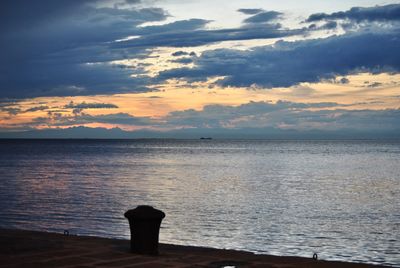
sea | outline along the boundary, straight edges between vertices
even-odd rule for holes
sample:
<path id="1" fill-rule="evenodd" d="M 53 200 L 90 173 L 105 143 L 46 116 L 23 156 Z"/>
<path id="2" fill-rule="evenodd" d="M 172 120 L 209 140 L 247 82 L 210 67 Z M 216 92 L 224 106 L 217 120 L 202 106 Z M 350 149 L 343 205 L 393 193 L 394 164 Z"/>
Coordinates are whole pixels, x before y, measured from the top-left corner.
<path id="1" fill-rule="evenodd" d="M 66 229 L 71 234 L 130 239 L 129 223 L 123 213 L 140 205 L 150 205 L 167 213 L 160 230 L 160 242 L 176 244 L 241 250 L 274 255 L 312 257 L 316 252 L 319 259 L 400 266 L 400 141 L 340 140 L 292 141 L 278 140 L 100 140 L 0 140 L 0 228 L 13 228 L 63 233 Z"/>

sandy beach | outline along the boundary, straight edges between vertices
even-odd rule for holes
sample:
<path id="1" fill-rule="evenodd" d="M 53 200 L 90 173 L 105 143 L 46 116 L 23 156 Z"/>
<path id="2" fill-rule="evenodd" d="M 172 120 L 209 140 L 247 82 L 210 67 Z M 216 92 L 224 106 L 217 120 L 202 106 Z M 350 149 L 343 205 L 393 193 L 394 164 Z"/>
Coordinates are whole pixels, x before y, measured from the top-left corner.
<path id="1" fill-rule="evenodd" d="M 173 267 L 212 268 L 227 267 L 231 268 L 238 267 L 248 268 L 265 267 L 287 268 L 294 267 L 347 267 L 351 268 L 386 267 L 373 265 L 319 260 L 315 260 L 311 258 L 287 257 L 264 255 L 257 255 L 249 252 L 217 249 L 160 244 L 158 256 L 147 256 L 130 253 L 129 240 L 108 239 L 104 238 L 69 235 L 41 232 L 17 230 L 0 229 L 0 267 L 79 267 L 83 268 L 96 267 Z"/>

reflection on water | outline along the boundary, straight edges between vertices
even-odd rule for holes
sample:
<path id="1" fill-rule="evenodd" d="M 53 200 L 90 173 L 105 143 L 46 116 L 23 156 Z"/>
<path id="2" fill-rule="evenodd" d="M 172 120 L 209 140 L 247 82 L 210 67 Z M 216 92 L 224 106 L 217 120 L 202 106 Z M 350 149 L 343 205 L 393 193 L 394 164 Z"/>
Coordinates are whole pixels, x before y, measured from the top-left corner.
<path id="1" fill-rule="evenodd" d="M 122 216 L 124 212 L 141 204 L 152 205 L 166 212 L 160 235 L 161 242 L 178 244 L 240 249 L 279 255 L 294 255 L 311 257 L 316 251 L 321 259 L 329 259 L 400 265 L 400 210 L 398 204 L 400 197 L 400 143 L 363 141 L 215 141 L 179 141 L 169 140 L 141 141 L 0 141 L 0 206 L 1 212 L 0 227 L 56 231 L 67 229 L 72 233 L 129 239 L 128 221 Z"/>

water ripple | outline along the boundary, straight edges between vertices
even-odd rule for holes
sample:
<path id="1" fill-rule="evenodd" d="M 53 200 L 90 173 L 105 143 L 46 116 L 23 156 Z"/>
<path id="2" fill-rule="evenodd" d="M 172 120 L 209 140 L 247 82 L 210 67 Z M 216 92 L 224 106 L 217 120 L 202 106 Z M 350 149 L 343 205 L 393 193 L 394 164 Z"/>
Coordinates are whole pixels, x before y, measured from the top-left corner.
<path id="1" fill-rule="evenodd" d="M 140 141 L 90 141 L 0 141 L 0 227 L 55 231 L 60 232 L 66 228 L 73 234 L 92 235 L 120 238 L 129 238 L 129 226 L 122 213 L 140 204 L 150 204 L 165 211 L 167 215 L 162 225 L 160 241 L 168 243 L 248 250 L 260 253 L 283 255 L 311 256 L 316 251 L 320 259 L 352 261 L 400 266 L 400 212 L 398 204 L 400 197 L 400 142 L 348 141 L 188 141 L 166 140 Z"/>

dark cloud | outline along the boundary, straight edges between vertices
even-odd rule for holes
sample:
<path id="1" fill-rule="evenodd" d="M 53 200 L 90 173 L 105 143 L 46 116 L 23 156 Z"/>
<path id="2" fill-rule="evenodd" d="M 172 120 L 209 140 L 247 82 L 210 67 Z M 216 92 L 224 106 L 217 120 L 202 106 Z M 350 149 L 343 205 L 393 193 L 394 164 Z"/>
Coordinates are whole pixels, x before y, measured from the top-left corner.
<path id="1" fill-rule="evenodd" d="M 382 86 L 383 84 L 379 82 L 374 82 L 368 85 L 369 88 L 374 88 Z"/>
<path id="2" fill-rule="evenodd" d="M 400 121 L 400 109 L 374 110 L 347 110 L 341 109 L 339 104 L 333 103 L 319 103 L 311 104 L 280 101 L 274 104 L 265 102 L 252 102 L 235 107 L 231 106 L 215 105 L 205 106 L 202 111 L 189 110 L 171 113 L 166 119 L 169 124 L 176 125 L 182 125 L 196 129 L 242 129 L 244 130 L 255 129 L 263 130 L 267 128 L 291 130 L 321 130 L 334 131 L 341 130 L 344 134 L 349 131 L 380 131 L 384 132 L 399 131 Z M 324 110 L 309 110 L 309 108 L 319 108 Z M 335 109 L 325 109 L 323 108 L 337 108 Z"/>
<path id="3" fill-rule="evenodd" d="M 330 21 L 326 23 L 320 27 L 320 29 L 331 30 L 336 29 L 338 25 L 339 24 L 335 21 Z"/>
<path id="4" fill-rule="evenodd" d="M 252 15 L 260 13 L 264 11 L 263 9 L 251 9 L 241 8 L 243 9 L 238 9 L 237 11 L 247 15 Z"/>
<path id="5" fill-rule="evenodd" d="M 131 4 L 140 4 L 141 2 L 141 0 L 125 0 L 126 3 Z"/>
<path id="6" fill-rule="evenodd" d="M 286 87 L 298 84 L 302 82 L 317 82 L 323 79 L 331 79 L 338 75 L 344 76 L 356 72 L 370 72 L 374 73 L 385 72 L 392 72 L 396 73 L 400 71 L 400 41 L 398 32 L 377 34 L 369 33 L 334 36 L 324 39 L 290 42 L 279 42 L 272 46 L 259 47 L 244 51 L 228 49 L 220 49 L 207 51 L 194 60 L 195 68 L 180 68 L 161 72 L 157 81 L 173 78 L 181 78 L 191 81 L 204 81 L 209 77 L 224 76 L 226 77 L 217 82 L 224 86 L 251 86 L 255 84 L 264 87 Z"/>
<path id="7" fill-rule="evenodd" d="M 148 126 L 155 123 L 155 121 L 147 117 L 136 117 L 126 113 L 119 113 L 115 114 L 101 115 L 94 116 L 85 114 L 85 115 L 78 116 L 73 120 L 78 123 L 83 122 L 93 122 L 100 123 L 119 124 L 137 126 Z"/>
<path id="8" fill-rule="evenodd" d="M 185 58 L 181 58 L 173 60 L 171 60 L 171 62 L 183 64 L 188 64 L 193 63 L 193 59 L 191 58 L 187 58 L 187 57 Z"/>
<path id="9" fill-rule="evenodd" d="M 175 57 L 188 55 L 190 53 L 183 51 L 177 51 L 173 53 L 170 55 Z"/>
<path id="10" fill-rule="evenodd" d="M 283 15 L 282 13 L 274 11 L 264 11 L 266 12 L 259 13 L 244 20 L 245 23 L 264 23 L 276 20 L 277 19 Z"/>
<path id="11" fill-rule="evenodd" d="M 133 79 L 129 76 L 135 72 L 128 69 L 122 69 L 106 63 L 97 63 L 92 65 L 88 65 L 84 63 L 78 64 L 64 64 L 53 61 L 51 65 L 47 65 L 43 63 L 36 64 L 32 63 L 26 63 L 21 69 L 14 72 L 10 70 L 3 72 L 5 78 L 0 78 L 1 82 L 0 84 L 5 86 L 0 93 L 0 97 L 27 98 L 41 96 L 69 96 L 129 92 L 149 91 L 146 87 L 147 83 L 146 77 Z"/>
<path id="12" fill-rule="evenodd" d="M 243 27 L 230 29 L 208 30 L 199 29 L 197 30 L 192 30 L 164 32 L 150 35 L 144 35 L 139 38 L 116 43 L 111 46 L 114 48 L 130 48 L 153 47 L 177 47 L 200 46 L 205 44 L 225 41 L 240 40 L 265 39 L 276 38 L 298 35 L 306 33 L 306 29 L 281 29 L 281 24 L 274 24 L 262 25 L 256 24 L 251 26 L 247 25 Z"/>
<path id="13" fill-rule="evenodd" d="M 270 123 L 277 115 L 280 119 L 282 113 L 285 111 L 295 114 L 302 110 L 312 108 L 328 108 L 337 107 L 338 103 L 316 103 L 314 104 L 298 103 L 283 101 L 278 101 L 277 103 L 261 102 L 252 102 L 238 106 L 210 105 L 204 107 L 202 111 L 197 111 L 192 109 L 183 111 L 178 111 L 170 113 L 165 119 L 167 123 L 177 126 L 181 125 L 201 128 L 205 127 L 216 128 L 225 127 L 230 123 L 232 128 L 236 123 L 232 123 L 237 119 L 246 118 L 242 121 L 247 121 L 248 124 L 250 120 L 254 125 L 251 127 L 256 127 L 263 122 L 262 118 L 268 113 Z"/>
<path id="14" fill-rule="evenodd" d="M 312 25 L 311 23 L 308 27 L 308 30 L 313 31 L 318 29 L 318 27 L 314 22 Z"/>
<path id="15" fill-rule="evenodd" d="M 189 53 L 190 52 L 181 51 L 177 51 L 173 53 L 172 52 L 171 56 L 176 57 L 184 56 L 188 56 L 188 55 L 193 57 L 197 56 L 195 52 L 193 52 L 193 51 Z"/>
<path id="16" fill-rule="evenodd" d="M 358 22 L 367 21 L 400 21 L 400 4 L 393 4 L 389 5 L 370 7 L 354 7 L 347 11 L 336 12 L 331 14 L 321 13 L 312 14 L 307 18 L 306 22 L 314 22 L 324 20 L 329 20 L 344 19 L 353 20 Z"/>
<path id="17" fill-rule="evenodd" d="M 167 34 L 184 32 L 193 31 L 197 30 L 202 29 L 210 22 L 209 20 L 199 19 L 188 19 L 190 20 L 185 20 L 177 21 L 161 25 L 154 26 L 150 26 L 142 27 L 135 29 L 134 33 L 136 34 L 145 36 L 146 35 L 156 35 L 160 34 L 160 36 L 163 36 L 163 34 Z M 135 39 L 136 42 L 139 39 Z"/>
<path id="18" fill-rule="evenodd" d="M 21 111 L 21 109 L 17 107 L 0 107 L 0 111 L 5 112 L 6 112 L 10 115 L 16 115 L 20 113 Z"/>
<path id="19" fill-rule="evenodd" d="M 60 16 L 73 13 L 90 3 L 95 3 L 95 0 L 84 0 L 80 1 L 72 0 L 42 0 L 39 2 L 34 3 L 29 0 L 15 0 L 9 1 L 5 0 L 0 2 L 0 27 L 2 34 L 17 31 L 23 29 L 31 29 L 39 25 L 44 25 L 50 22 L 57 21 Z"/>
<path id="20" fill-rule="evenodd" d="M 74 103 L 72 100 L 71 102 L 63 107 L 65 109 L 72 109 L 73 114 L 78 115 L 82 113 L 84 109 L 113 109 L 118 108 L 118 106 L 113 104 L 105 103 L 88 103 L 84 102 L 80 103 Z"/>
<path id="21" fill-rule="evenodd" d="M 36 106 L 23 110 L 19 107 L 13 106 L 15 107 L 8 107 L 11 106 L 6 104 L 4 105 L 0 105 L 0 111 L 6 112 L 10 115 L 16 115 L 22 113 L 33 112 L 46 110 L 50 108 L 50 107 L 46 105 Z"/>
<path id="22" fill-rule="evenodd" d="M 0 21 L 2 32 L 0 36 L 0 98 L 24 98 L 40 96 L 60 96 L 83 95 L 118 92 L 131 92 L 147 90 L 147 81 L 144 76 L 140 79 L 133 79 L 129 76 L 136 71 L 109 64 L 110 61 L 128 58 L 142 57 L 150 53 L 143 48 L 110 50 L 109 43 L 135 34 L 135 27 L 145 22 L 163 20 L 168 16 L 164 10 L 156 8 L 134 9 L 94 8 L 95 1 L 62 1 L 44 0 L 39 3 L 24 0 L 2 2 Z"/>
<path id="23" fill-rule="evenodd" d="M 7 1 L 0 17 L 0 25 L 5 29 L 2 33 L 2 37 L 6 37 L 10 33 L 15 37 L 28 38 L 32 41 L 39 41 L 34 38 L 44 38 L 43 43 L 45 49 L 53 48 L 49 44 L 45 44 L 48 38 L 55 42 L 56 49 L 63 49 L 73 47 L 79 47 L 87 43 L 99 42 L 104 41 L 106 42 L 125 37 L 127 34 L 131 33 L 135 26 L 151 21 L 159 21 L 163 20 L 168 16 L 165 11 L 159 8 L 128 9 L 108 8 L 96 8 L 88 4 L 98 2 L 93 0 L 85 0 L 81 1 L 71 0 L 41 0 L 40 5 L 28 0 Z M 57 47 L 62 42 L 64 43 L 64 47 Z M 61 40 L 55 40 L 56 37 L 61 38 Z"/>
<path id="24" fill-rule="evenodd" d="M 28 109 L 23 112 L 32 112 L 41 111 L 49 109 L 49 107 L 44 105 L 40 106 L 36 106 Z"/>
<path id="25" fill-rule="evenodd" d="M 76 113 L 72 115 L 65 115 L 61 113 L 55 112 L 49 112 L 47 117 L 38 117 L 34 119 L 32 124 L 29 125 L 29 127 L 33 127 L 41 125 L 62 126 L 73 126 L 78 125 L 95 123 L 112 124 L 119 124 L 133 126 L 148 126 L 152 124 L 156 124 L 158 122 L 147 117 L 136 117 L 126 113 L 121 113 L 102 115 L 91 115 L 84 113 Z"/>
<path id="26" fill-rule="evenodd" d="M 74 103 L 72 100 L 70 103 L 64 106 L 64 108 L 69 109 L 111 109 L 118 108 L 118 106 L 114 104 L 108 103 L 88 103 L 84 102 L 80 103 Z"/>

